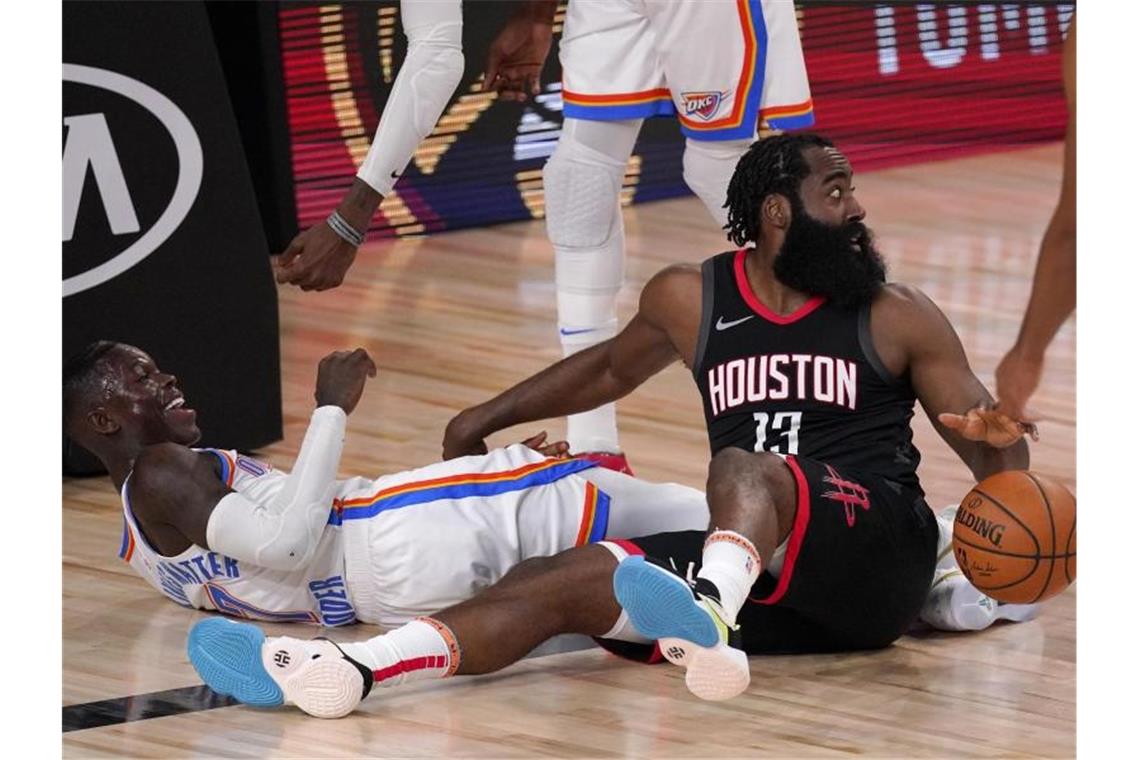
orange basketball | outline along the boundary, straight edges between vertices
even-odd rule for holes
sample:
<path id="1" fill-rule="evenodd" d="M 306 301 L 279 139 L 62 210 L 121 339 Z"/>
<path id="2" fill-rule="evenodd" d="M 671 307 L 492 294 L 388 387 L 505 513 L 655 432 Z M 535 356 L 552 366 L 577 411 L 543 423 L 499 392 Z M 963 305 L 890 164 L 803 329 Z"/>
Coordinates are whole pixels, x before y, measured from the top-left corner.
<path id="1" fill-rule="evenodd" d="M 1005 471 L 986 478 L 967 494 L 956 514 L 953 535 L 953 547 L 960 568 L 973 585 L 998 601 L 1012 603 L 1033 603 L 1052 597 L 1067 588 L 1076 578 L 1076 529 L 1075 498 L 1063 485 L 1045 476 L 1027 471 Z"/>

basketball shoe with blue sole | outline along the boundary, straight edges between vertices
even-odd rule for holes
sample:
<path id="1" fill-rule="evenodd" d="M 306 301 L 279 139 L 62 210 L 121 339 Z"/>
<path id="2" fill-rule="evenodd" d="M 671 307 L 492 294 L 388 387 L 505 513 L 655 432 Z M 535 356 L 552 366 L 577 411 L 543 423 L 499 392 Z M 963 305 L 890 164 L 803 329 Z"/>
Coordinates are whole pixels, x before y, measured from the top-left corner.
<path id="1" fill-rule="evenodd" d="M 629 616 L 635 628 L 646 637 L 656 640 L 663 656 L 672 663 L 686 668 L 686 685 L 694 695 L 707 700 L 722 700 L 736 696 L 746 689 L 751 679 L 747 656 L 739 646 L 737 631 L 723 620 L 717 609 L 716 598 L 701 594 L 697 588 L 672 571 L 640 556 L 631 556 L 622 561 L 615 572 L 613 583 L 616 599 Z"/>
<path id="2" fill-rule="evenodd" d="M 322 718 L 339 718 L 350 713 L 370 691 L 373 681 L 371 670 L 347 657 L 333 642 L 322 639 L 303 640 L 286 637 L 267 638 L 257 626 L 211 617 L 194 624 L 187 643 L 188 658 L 205 683 L 215 692 L 235 698 L 245 704 L 262 708 L 293 704 L 308 714 Z"/>

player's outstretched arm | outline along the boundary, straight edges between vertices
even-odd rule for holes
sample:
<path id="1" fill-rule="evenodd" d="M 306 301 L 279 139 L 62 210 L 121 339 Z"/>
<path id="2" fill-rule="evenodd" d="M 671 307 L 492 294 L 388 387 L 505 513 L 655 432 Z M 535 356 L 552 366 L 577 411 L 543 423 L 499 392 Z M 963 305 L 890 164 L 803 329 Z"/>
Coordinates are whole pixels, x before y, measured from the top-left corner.
<path id="1" fill-rule="evenodd" d="M 1075 17 L 1064 46 L 1064 79 L 1069 111 L 1069 119 L 1064 144 L 1062 184 L 1059 200 L 1042 239 L 1030 297 L 1016 342 L 999 364 L 995 373 L 996 389 L 1000 408 L 1015 419 L 1024 420 L 1034 417 L 1025 406 L 1039 384 L 1046 350 L 1060 328 L 1076 308 L 1076 244 L 1077 230 L 1076 207 L 1076 96 L 1075 49 Z"/>
<path id="2" fill-rule="evenodd" d="M 372 143 L 351 187 L 332 216 L 299 234 L 278 258 L 276 272 L 278 282 L 296 285 L 305 290 L 324 290 L 340 286 L 353 261 L 382 198 L 392 194 L 394 184 L 407 167 L 419 145 L 433 130 L 460 81 L 464 70 L 462 47 L 462 8 L 459 0 L 405 0 L 400 5 L 401 19 L 408 45 L 407 55 L 392 87 Z"/>
<path id="3" fill-rule="evenodd" d="M 463 411 L 448 423 L 443 442 L 444 459 L 487 452 L 483 438 L 497 431 L 517 424 L 582 412 L 621 398 L 682 356 L 674 342 L 679 329 L 676 323 L 692 312 L 694 326 L 699 320 L 701 289 L 699 271 L 688 267 L 670 267 L 654 277 L 643 289 L 638 312 L 617 336 L 566 358 L 511 388 L 487 402 Z"/>
<path id="4" fill-rule="evenodd" d="M 886 366 L 898 366 L 908 373 L 917 398 L 940 435 L 955 451 L 979 481 L 998 471 L 1028 468 L 1029 460 L 1028 447 L 1022 436 L 1028 430 L 1001 413 L 992 410 L 993 398 L 972 371 L 958 335 L 941 310 L 921 290 L 901 285 L 889 285 L 872 308 L 872 336 Z"/>
<path id="5" fill-rule="evenodd" d="M 267 503 L 258 503 L 223 486 L 208 456 L 171 443 L 147 448 L 137 459 L 131 482 L 132 507 L 145 532 L 151 525 L 164 531 L 173 530 L 192 543 L 265 568 L 288 571 L 302 567 L 312 558 L 328 519 L 345 432 L 345 421 L 360 399 L 367 378 L 376 375 L 376 366 L 364 350 L 334 352 L 320 362 L 316 394 L 317 404 L 294 468 L 280 491 Z"/>

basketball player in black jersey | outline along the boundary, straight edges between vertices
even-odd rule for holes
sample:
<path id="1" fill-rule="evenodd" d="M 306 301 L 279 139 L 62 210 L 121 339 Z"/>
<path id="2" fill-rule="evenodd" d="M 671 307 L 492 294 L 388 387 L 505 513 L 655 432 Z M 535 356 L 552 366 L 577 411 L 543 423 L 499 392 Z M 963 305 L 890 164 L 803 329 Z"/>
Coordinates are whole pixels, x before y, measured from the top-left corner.
<path id="1" fill-rule="evenodd" d="M 927 595 L 935 566 L 938 529 L 915 472 L 920 458 L 909 429 L 916 400 L 979 481 L 994 472 L 1028 467 L 1028 451 L 1020 424 L 992 409 L 992 397 L 971 370 L 956 332 L 932 301 L 913 287 L 885 283 L 885 270 L 854 194 L 851 164 L 826 138 L 803 133 L 758 141 L 740 161 L 728 191 L 729 235 L 741 249 L 716 255 L 699 266 L 671 266 L 644 286 L 638 312 L 617 337 L 568 358 L 451 421 L 444 437 L 444 457 L 486 452 L 483 437 L 514 424 L 574 413 L 620 398 L 679 358 L 690 368 L 702 396 L 712 452 L 707 485 L 711 529 L 607 542 L 525 562 L 476 598 L 432 616 L 450 635 L 406 657 L 449 655 L 448 675 L 483 673 L 506 666 L 552 635 L 569 632 L 623 639 L 603 644 L 624 654 L 663 658 L 687 667 L 686 684 L 698 696 L 718 700 L 740 693 L 750 681 L 746 653 L 839 651 L 885 647 L 899 637 L 916 617 Z M 626 615 L 636 630 L 656 646 L 631 644 Z"/>
<path id="2" fill-rule="evenodd" d="M 701 392 L 712 452 L 707 489 L 712 521 L 707 536 L 670 535 L 635 542 L 639 550 L 668 568 L 630 556 L 615 573 L 615 595 L 640 632 L 659 641 L 666 658 L 688 666 L 687 683 L 700 696 L 718 698 L 738 693 L 748 684 L 748 666 L 742 652 L 726 643 L 739 627 L 745 651 L 853 649 L 886 646 L 903 632 L 921 608 L 935 564 L 937 529 L 916 474 L 920 454 L 912 442 L 910 424 L 916 399 L 978 480 L 998 471 L 1028 466 L 1028 452 L 1019 423 L 990 410 L 991 396 L 972 372 L 955 331 L 934 303 L 915 288 L 885 282 L 885 269 L 854 193 L 852 169 L 846 157 L 823 137 L 800 133 L 757 141 L 739 163 L 728 191 L 728 231 L 740 249 L 715 256 L 700 266 L 672 266 L 651 279 L 642 292 L 639 311 L 615 339 L 559 363 L 487 403 L 465 411 L 450 424 L 443 448 L 447 457 L 480 450 L 486 434 L 521 422 L 566 414 L 619 398 L 679 358 L 689 367 Z M 673 573 L 691 565 L 700 569 L 688 580 Z"/>

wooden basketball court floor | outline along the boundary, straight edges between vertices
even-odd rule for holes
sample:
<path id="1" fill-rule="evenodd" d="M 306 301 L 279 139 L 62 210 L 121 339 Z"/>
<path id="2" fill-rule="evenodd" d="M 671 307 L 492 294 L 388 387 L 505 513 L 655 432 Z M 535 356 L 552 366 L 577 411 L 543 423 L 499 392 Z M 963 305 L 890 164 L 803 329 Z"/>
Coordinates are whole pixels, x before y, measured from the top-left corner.
<path id="1" fill-rule="evenodd" d="M 499 674 L 379 690 L 347 720 L 319 722 L 292 709 L 262 711 L 240 706 L 208 707 L 185 655 L 186 632 L 204 614 L 187 611 L 157 595 L 117 557 L 121 527 L 120 507 L 108 480 L 70 480 L 63 485 L 63 714 L 106 717 L 110 724 L 62 733 L 65 757 L 321 757 L 334 756 L 447 757 L 796 757 L 858 754 L 883 757 L 1071 756 L 1075 754 L 1075 588 L 1047 603 L 1038 620 L 967 634 L 920 633 L 877 653 L 752 658 L 752 684 L 746 694 L 724 703 L 703 703 L 686 693 L 680 668 L 629 664 L 593 648 L 530 658 Z M 372 475 L 421 465 L 438 459 L 442 430 L 452 414 L 557 360 L 551 256 L 541 220 L 367 246 L 341 289 L 320 295 L 281 290 L 285 440 L 258 453 L 280 467 L 290 467 L 307 423 L 317 360 L 331 349 L 365 346 L 382 367 L 350 421 L 341 473 Z M 1058 193 L 1061 156 L 1059 144 L 857 175 L 855 185 L 895 278 L 920 286 L 941 305 L 960 333 L 978 375 L 991 387 L 994 366 L 1015 337 L 1040 238 Z M 678 364 L 619 404 L 621 439 L 639 476 L 702 487 L 708 454 L 697 391 Z M 628 276 L 620 307 L 629 316 L 642 283 L 668 262 L 699 260 L 726 247 L 697 199 L 687 198 L 626 208 Z M 1075 487 L 1075 340 L 1071 321 L 1055 341 L 1036 405 L 1045 416 L 1031 466 Z M 923 458 L 920 476 L 935 508 L 959 500 L 972 484 L 968 473 L 918 413 L 915 427 Z M 334 641 L 369 637 L 378 630 L 364 625 L 331 631 Z M 315 627 L 267 626 L 275 634 L 317 635 Z M 539 425 L 498 434 L 491 443 L 519 440 Z M 543 425 L 554 437 L 564 430 L 557 419 Z"/>

